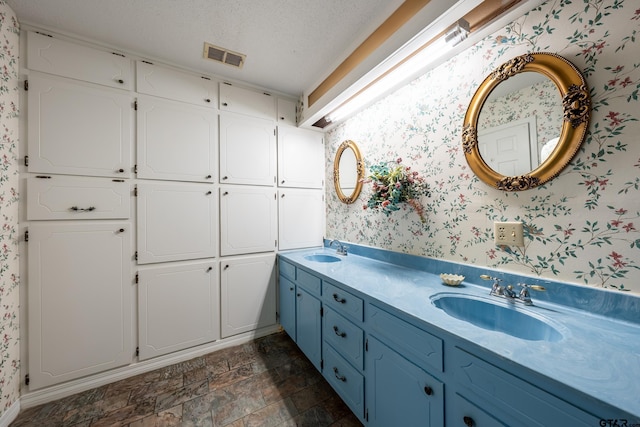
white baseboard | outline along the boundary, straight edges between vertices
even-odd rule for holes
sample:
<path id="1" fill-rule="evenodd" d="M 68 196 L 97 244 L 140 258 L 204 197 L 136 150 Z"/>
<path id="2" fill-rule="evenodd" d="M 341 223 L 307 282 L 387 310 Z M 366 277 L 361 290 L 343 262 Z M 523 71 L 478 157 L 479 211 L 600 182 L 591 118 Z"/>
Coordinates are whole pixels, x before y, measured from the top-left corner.
<path id="1" fill-rule="evenodd" d="M 195 358 L 215 351 L 249 342 L 256 338 L 272 334 L 281 330 L 279 324 L 269 327 L 223 339 L 204 345 L 173 353 L 148 360 L 134 363 L 125 367 L 119 368 L 102 373 L 75 380 L 34 391 L 27 391 L 23 390 L 18 407 L 18 410 L 35 406 L 88 390 L 130 377 Z M 6 426 L 0 422 L 0 427 Z"/>
<path id="2" fill-rule="evenodd" d="M 21 402 L 19 398 L 18 400 L 11 405 L 0 417 L 0 427 L 8 427 L 17 417 L 20 411 L 21 407 Z"/>

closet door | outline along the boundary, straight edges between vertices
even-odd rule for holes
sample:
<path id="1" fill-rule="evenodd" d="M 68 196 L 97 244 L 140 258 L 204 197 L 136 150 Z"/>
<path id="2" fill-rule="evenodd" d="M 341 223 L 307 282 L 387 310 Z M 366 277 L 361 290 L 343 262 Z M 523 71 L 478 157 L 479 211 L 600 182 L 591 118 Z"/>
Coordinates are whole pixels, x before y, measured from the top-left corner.
<path id="1" fill-rule="evenodd" d="M 250 256 L 239 258 L 227 259 L 220 262 L 221 276 L 221 333 L 223 338 L 264 327 L 274 325 L 276 321 L 276 306 L 275 253 L 266 255 Z"/>
<path id="2" fill-rule="evenodd" d="M 283 187 L 316 188 L 322 188 L 324 181 L 324 139 L 322 133 L 288 126 L 278 126 L 278 186 Z"/>
<path id="3" fill-rule="evenodd" d="M 108 222 L 88 221 L 81 223 L 52 222 L 48 223 L 33 223 L 29 226 L 28 257 L 28 303 L 29 309 L 28 328 L 30 390 L 36 389 L 129 364 L 133 360 L 132 335 L 132 298 L 133 280 L 131 272 L 131 224 L 127 222 Z"/>
<path id="4" fill-rule="evenodd" d="M 138 223 L 137 244 L 138 264 L 216 257 L 217 228 L 218 220 L 216 198 L 212 185 L 202 184 L 144 183 L 137 186 L 137 215 Z"/>
<path id="5" fill-rule="evenodd" d="M 202 261 L 166 266 L 155 266 L 138 271 L 139 339 L 140 361 L 197 345 L 214 341 L 220 338 L 219 283 L 216 263 L 209 261 Z"/>
<path id="6" fill-rule="evenodd" d="M 234 112 L 249 116 L 266 119 L 273 122 L 276 117 L 276 102 L 275 98 L 268 94 L 260 91 L 243 88 L 226 83 L 220 83 L 220 104 L 219 109 L 222 111 Z"/>
<path id="7" fill-rule="evenodd" d="M 273 188 L 230 186 L 221 186 L 220 191 L 220 247 L 222 256 L 270 251 L 274 251 L 276 247 L 277 208 L 276 193 Z"/>
<path id="8" fill-rule="evenodd" d="M 131 177 L 131 159 L 133 100 L 128 93 L 46 76 L 32 72 L 29 77 L 28 104 L 28 138 L 29 172 L 115 177 Z"/>
<path id="9" fill-rule="evenodd" d="M 265 185 L 270 186 L 275 185 L 276 173 L 276 149 L 275 126 L 273 121 L 237 114 L 222 112 L 220 116 L 220 183 L 227 184 Z"/>
<path id="10" fill-rule="evenodd" d="M 213 182 L 217 166 L 217 114 L 210 109 L 148 96 L 139 96 L 137 102 L 137 156 L 137 176 L 141 178 L 184 181 Z"/>
<path id="11" fill-rule="evenodd" d="M 136 67 L 137 71 L 136 75 L 137 89 L 139 93 L 180 101 L 213 109 L 217 107 L 218 92 L 217 83 L 208 78 L 160 66 L 144 61 L 136 61 Z"/>

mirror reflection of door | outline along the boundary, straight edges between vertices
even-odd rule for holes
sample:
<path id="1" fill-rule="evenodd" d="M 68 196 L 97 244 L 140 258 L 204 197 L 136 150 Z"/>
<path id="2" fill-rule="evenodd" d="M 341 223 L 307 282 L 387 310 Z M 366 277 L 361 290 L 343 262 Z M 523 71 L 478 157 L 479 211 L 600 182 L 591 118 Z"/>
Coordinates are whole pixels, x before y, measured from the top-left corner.
<path id="1" fill-rule="evenodd" d="M 535 116 L 513 121 L 506 124 L 483 130 L 478 132 L 479 150 L 485 163 L 495 171 L 506 176 L 518 176 L 528 173 L 538 166 L 538 154 Z"/>

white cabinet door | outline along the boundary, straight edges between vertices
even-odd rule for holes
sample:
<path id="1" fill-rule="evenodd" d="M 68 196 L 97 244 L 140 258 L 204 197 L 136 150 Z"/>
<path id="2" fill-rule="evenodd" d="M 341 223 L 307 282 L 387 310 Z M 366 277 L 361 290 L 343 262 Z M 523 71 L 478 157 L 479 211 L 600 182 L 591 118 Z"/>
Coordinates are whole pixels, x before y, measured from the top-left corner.
<path id="1" fill-rule="evenodd" d="M 296 101 L 282 98 L 277 98 L 277 117 L 278 125 L 286 125 L 295 126 L 297 125 L 296 110 Z"/>
<path id="2" fill-rule="evenodd" d="M 29 172 L 59 173 L 63 174 L 117 177 L 131 177 L 131 165 L 133 100 L 127 93 L 57 78 L 46 77 L 33 72 L 29 77 L 28 104 L 28 138 Z"/>
<path id="3" fill-rule="evenodd" d="M 139 360 L 143 360 L 198 345 L 214 341 L 220 338 L 219 281 L 216 263 L 212 261 L 201 261 L 168 266 L 155 266 L 138 271 Z"/>
<path id="4" fill-rule="evenodd" d="M 139 96 L 137 103 L 137 157 L 137 177 L 142 178 L 185 181 L 213 182 L 217 164 L 217 125 L 218 121 L 217 114 L 210 109 L 148 96 Z"/>
<path id="5" fill-rule="evenodd" d="M 224 184 L 274 185 L 276 177 L 276 143 L 274 122 L 266 120 L 230 113 L 220 113 L 220 182 Z"/>
<path id="6" fill-rule="evenodd" d="M 322 190 L 286 189 L 280 189 L 278 198 L 279 206 L 279 215 L 278 242 L 280 250 L 285 250 L 323 245 L 325 209 Z"/>
<path id="7" fill-rule="evenodd" d="M 221 111 L 234 112 L 254 117 L 266 119 L 273 122 L 276 117 L 276 105 L 275 98 L 267 93 L 235 86 L 228 83 L 220 83 L 220 105 L 219 107 Z"/>
<path id="8" fill-rule="evenodd" d="M 32 32 L 27 32 L 27 69 L 34 70 L 121 89 L 131 90 L 133 86 L 133 73 L 131 60 L 121 54 L 105 51 Z"/>
<path id="9" fill-rule="evenodd" d="M 138 264 L 216 257 L 216 249 L 218 216 L 216 206 L 216 197 L 213 191 L 213 186 L 205 184 L 175 184 L 171 183 L 159 184 L 144 183 L 137 186 L 137 212 L 138 226 L 137 230 Z"/>
<path id="10" fill-rule="evenodd" d="M 28 257 L 28 274 L 29 278 L 28 295 L 28 332 L 30 389 L 36 389 L 129 364 L 133 359 L 132 322 L 131 227 L 129 222 L 92 222 L 70 223 L 31 224 L 29 228 Z"/>
<path id="11" fill-rule="evenodd" d="M 271 251 L 275 250 L 276 243 L 277 211 L 276 192 L 273 188 L 224 186 L 220 190 L 220 244 L 222 256 L 229 255 Z"/>
<path id="12" fill-rule="evenodd" d="M 213 81 L 209 78 L 196 75 L 155 65 L 151 63 L 137 60 L 136 65 L 137 71 L 136 75 L 137 89 L 139 93 L 161 97 L 207 107 L 212 108 L 216 108 L 217 104 L 217 82 Z"/>
<path id="13" fill-rule="evenodd" d="M 287 126 L 278 126 L 278 185 L 282 187 L 322 188 L 324 179 L 324 161 L 325 157 L 323 133 Z"/>
<path id="14" fill-rule="evenodd" d="M 268 254 L 223 260 L 220 264 L 221 273 L 221 329 L 223 338 L 276 324 L 276 305 L 275 254 Z"/>

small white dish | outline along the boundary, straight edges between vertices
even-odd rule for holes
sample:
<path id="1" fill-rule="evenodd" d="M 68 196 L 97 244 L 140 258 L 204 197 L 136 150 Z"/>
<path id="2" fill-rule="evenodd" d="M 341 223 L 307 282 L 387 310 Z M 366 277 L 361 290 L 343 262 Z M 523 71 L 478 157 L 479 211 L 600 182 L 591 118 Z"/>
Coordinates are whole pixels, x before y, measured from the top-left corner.
<path id="1" fill-rule="evenodd" d="M 440 277 L 443 283 L 444 284 L 448 286 L 457 286 L 461 284 L 465 278 L 465 276 L 453 274 L 449 274 L 441 273 Z"/>

